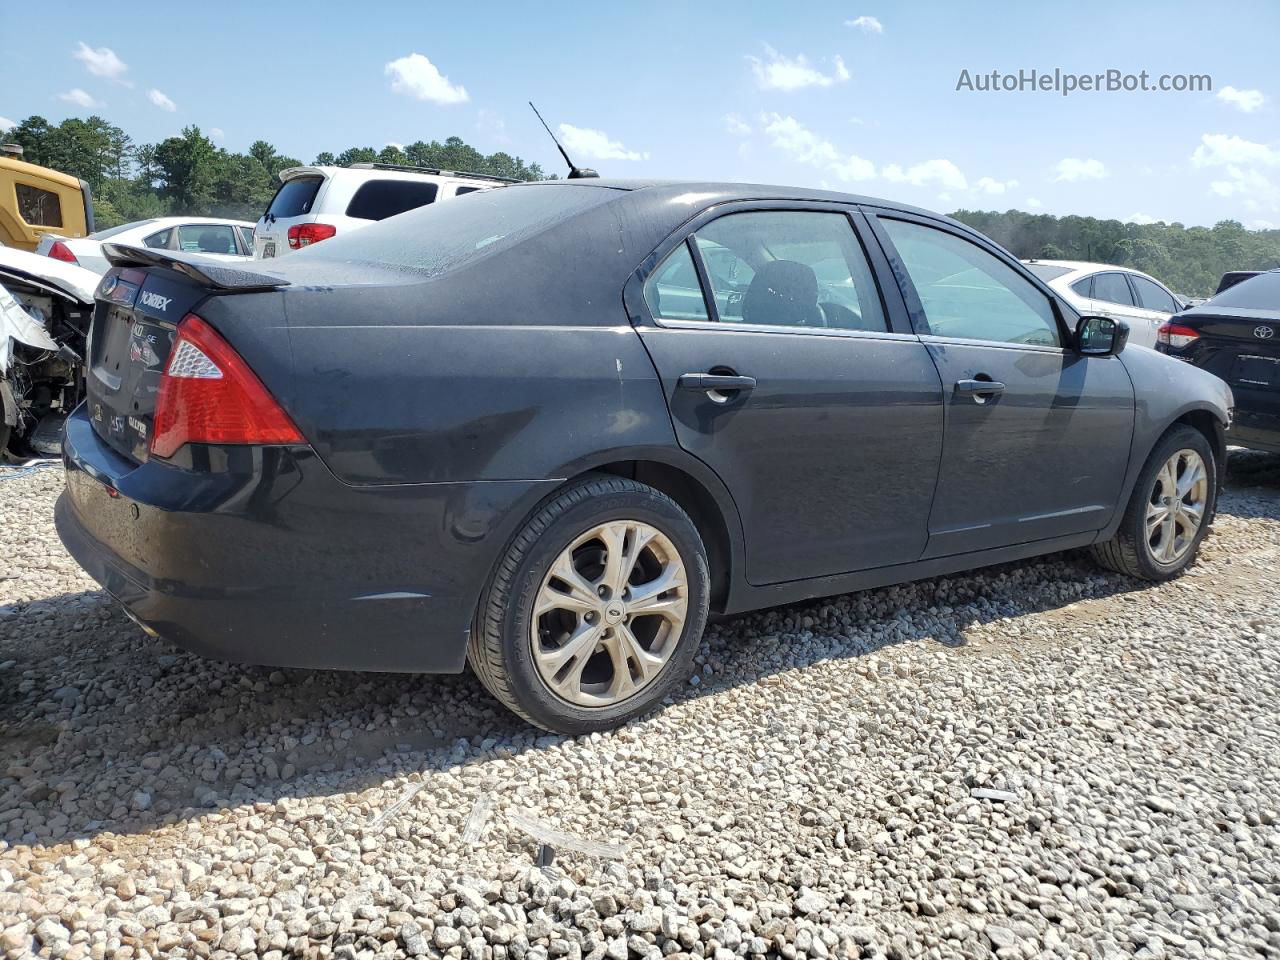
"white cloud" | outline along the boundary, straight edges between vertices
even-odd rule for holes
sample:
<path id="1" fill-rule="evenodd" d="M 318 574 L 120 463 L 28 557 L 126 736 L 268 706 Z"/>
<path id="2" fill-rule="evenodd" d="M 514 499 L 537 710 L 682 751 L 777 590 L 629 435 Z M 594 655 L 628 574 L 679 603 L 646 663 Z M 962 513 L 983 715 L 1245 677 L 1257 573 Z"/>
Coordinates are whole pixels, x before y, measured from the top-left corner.
<path id="1" fill-rule="evenodd" d="M 222 142 L 225 138 L 225 133 L 221 128 L 213 127 L 209 131 L 209 135 L 211 139 L 218 142 Z"/>
<path id="2" fill-rule="evenodd" d="M 968 188 L 967 179 L 954 163 L 946 159 L 938 158 L 904 168 L 896 164 L 892 164 L 884 168 L 883 175 L 886 180 L 896 183 L 907 183 L 914 186 L 923 186 L 935 184 L 949 190 L 964 190 Z"/>
<path id="3" fill-rule="evenodd" d="M 1031 209 L 1039 209 L 1043 208 L 1043 202 L 1038 198 L 1033 196 L 1028 198 L 1024 201 L 1026 206 Z"/>
<path id="4" fill-rule="evenodd" d="M 845 21 L 845 26 L 848 27 L 861 30 L 866 33 L 873 34 L 883 34 L 884 30 L 882 23 L 875 17 L 866 15 L 862 15 L 853 19 Z"/>
<path id="5" fill-rule="evenodd" d="M 1216 95 L 1217 99 L 1229 104 L 1246 113 L 1251 113 L 1262 107 L 1267 100 L 1261 91 L 1254 89 L 1244 90 L 1228 85 L 1219 90 Z"/>
<path id="6" fill-rule="evenodd" d="M 1271 166 L 1280 165 L 1280 151 L 1267 145 L 1246 140 L 1238 136 L 1222 134 L 1204 134 L 1191 159 L 1193 166 L 1202 167 L 1241 165 L 1252 165 Z"/>
<path id="7" fill-rule="evenodd" d="M 469 96 L 464 87 L 451 83 L 427 57 L 416 52 L 386 63 L 384 73 L 392 78 L 391 91 L 426 101 L 442 104 L 454 104 L 468 101 Z"/>
<path id="8" fill-rule="evenodd" d="M 1158 218 L 1153 217 L 1147 214 L 1139 212 L 1131 213 L 1125 221 L 1140 225 L 1148 225 L 1160 222 Z"/>
<path id="9" fill-rule="evenodd" d="M 129 67 L 108 47 L 92 48 L 80 40 L 78 48 L 72 55 L 74 59 L 81 61 L 92 75 L 123 82 L 123 77 Z"/>
<path id="10" fill-rule="evenodd" d="M 751 127 L 736 114 L 730 114 L 725 117 L 725 126 L 728 132 L 735 136 L 746 136 L 752 133 Z"/>
<path id="11" fill-rule="evenodd" d="M 0 116 L 0 130 L 6 130 L 11 129 L 17 126 L 15 122 L 5 117 Z"/>
<path id="12" fill-rule="evenodd" d="M 58 98 L 66 102 L 74 104 L 82 108 L 87 109 L 105 105 L 96 100 L 88 93 L 82 89 L 78 88 L 73 88 L 72 90 L 59 94 Z"/>
<path id="13" fill-rule="evenodd" d="M 1259 230 L 1275 230 L 1280 229 L 1280 224 L 1263 219 L 1253 219 L 1247 225 L 1250 229 Z"/>
<path id="14" fill-rule="evenodd" d="M 558 129 L 567 152 L 575 158 L 580 157 L 597 160 L 624 160 L 635 161 L 648 159 L 649 154 L 630 150 L 621 143 L 610 139 L 603 131 L 587 128 L 581 128 L 565 123 L 559 123 Z"/>
<path id="15" fill-rule="evenodd" d="M 1108 171 L 1103 163 L 1095 159 L 1081 159 L 1068 157 L 1061 160 L 1055 167 L 1055 180 L 1071 182 L 1086 180 L 1102 179 L 1108 176 Z"/>
<path id="16" fill-rule="evenodd" d="M 844 154 L 831 143 L 815 134 L 792 117 L 772 114 L 761 117 L 762 131 L 771 138 L 772 145 L 798 162 L 817 167 L 833 174 L 844 182 L 867 180 L 875 178 L 875 166 L 869 161 L 854 154 Z"/>
<path id="17" fill-rule="evenodd" d="M 401 143 L 393 141 L 387 141 L 384 146 L 389 148 L 393 148 L 402 152 L 404 151 L 405 145 Z"/>
<path id="18" fill-rule="evenodd" d="M 1000 181 L 989 177 L 983 177 L 978 179 L 974 188 L 980 192 L 992 195 L 1001 195 L 1018 187 L 1018 180 Z"/>
<path id="19" fill-rule="evenodd" d="M 770 47 L 765 46 L 767 61 L 751 56 L 747 57 L 758 86 L 762 90 L 777 90 L 789 92 L 811 87 L 827 87 L 850 79 L 850 74 L 840 56 L 833 57 L 834 72 L 826 74 L 814 67 L 802 53 L 791 59 Z"/>
<path id="20" fill-rule="evenodd" d="M 150 102 L 157 107 L 168 112 L 174 112 L 177 108 L 173 100 L 158 89 L 153 88 L 149 90 L 147 95 Z"/>
<path id="21" fill-rule="evenodd" d="M 503 116 L 487 109 L 480 109 L 477 114 L 476 129 L 495 142 L 502 144 L 509 143 Z"/>

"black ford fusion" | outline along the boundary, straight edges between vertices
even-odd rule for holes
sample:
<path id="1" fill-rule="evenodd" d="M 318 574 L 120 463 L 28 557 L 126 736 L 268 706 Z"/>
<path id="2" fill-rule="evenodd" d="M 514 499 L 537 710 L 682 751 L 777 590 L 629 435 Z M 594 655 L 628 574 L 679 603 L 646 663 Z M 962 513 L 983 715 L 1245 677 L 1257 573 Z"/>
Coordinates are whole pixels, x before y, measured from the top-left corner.
<path id="1" fill-rule="evenodd" d="M 1228 435 L 1229 442 L 1252 448 L 1280 453 L 1280 269 L 1252 274 L 1228 285 L 1207 302 L 1171 317 L 1158 331 L 1157 350 L 1218 375 L 1231 386 L 1235 399 L 1235 417 Z"/>
<path id="2" fill-rule="evenodd" d="M 1126 342 L 1122 323 L 1079 315 L 1005 251 L 961 224 L 914 209 L 835 193 L 744 185 L 620 183 L 596 180 L 518 185 L 428 206 L 267 264 L 231 269 L 181 254 L 115 246 L 94 312 L 86 402 L 66 425 L 66 489 L 57 506 L 58 532 L 76 559 L 149 630 L 209 656 L 267 664 L 388 671 L 460 671 L 468 661 L 495 697 L 536 725 L 571 733 L 610 727 L 655 705 L 685 681 L 709 612 L 732 613 L 1089 545 L 1104 565 L 1151 581 L 1174 577 L 1192 561 L 1214 513 L 1232 393 L 1220 378 Z"/>

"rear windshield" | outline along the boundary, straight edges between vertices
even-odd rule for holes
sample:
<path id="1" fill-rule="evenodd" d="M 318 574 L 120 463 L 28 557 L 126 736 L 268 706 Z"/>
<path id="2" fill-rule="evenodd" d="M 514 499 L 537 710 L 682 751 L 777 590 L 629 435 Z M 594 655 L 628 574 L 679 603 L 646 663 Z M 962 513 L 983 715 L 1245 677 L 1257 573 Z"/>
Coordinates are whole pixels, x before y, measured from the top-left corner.
<path id="1" fill-rule="evenodd" d="M 322 176 L 308 176 L 290 179 L 283 184 L 274 197 L 267 212 L 277 218 L 289 218 L 309 214 L 321 184 L 325 181 Z"/>
<path id="2" fill-rule="evenodd" d="M 1270 271 L 1239 282 L 1210 299 L 1207 303 L 1212 306 L 1280 311 L 1280 271 Z"/>
<path id="3" fill-rule="evenodd" d="M 124 224 L 90 234 L 91 239 L 101 240 L 106 239 L 128 230 L 155 222 L 155 218 L 151 218 Z"/>
<path id="4" fill-rule="evenodd" d="M 398 180 L 369 180 L 358 188 L 346 210 L 346 216 L 371 220 L 382 220 L 433 202 L 437 195 L 437 184 L 430 181 Z"/>
<path id="5" fill-rule="evenodd" d="M 437 276 L 503 249 L 620 195 L 611 188 L 576 185 L 533 184 L 478 191 L 465 202 L 433 203 L 377 225 L 344 234 L 306 248 L 291 256 L 348 261 L 370 261 L 418 270 L 426 276 Z"/>
<path id="6" fill-rule="evenodd" d="M 1043 264 L 1029 263 L 1026 265 L 1030 271 L 1045 282 L 1051 281 L 1072 271 L 1072 268 Z"/>

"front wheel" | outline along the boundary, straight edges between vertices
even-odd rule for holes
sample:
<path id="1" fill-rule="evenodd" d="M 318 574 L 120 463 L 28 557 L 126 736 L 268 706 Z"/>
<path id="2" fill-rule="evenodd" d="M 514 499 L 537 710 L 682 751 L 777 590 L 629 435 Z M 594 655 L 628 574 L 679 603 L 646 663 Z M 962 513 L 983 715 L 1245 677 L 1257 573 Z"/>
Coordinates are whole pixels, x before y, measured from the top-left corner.
<path id="1" fill-rule="evenodd" d="M 709 581 L 706 553 L 695 525 L 677 504 L 658 490 L 625 478 L 599 475 L 572 485 L 542 506 L 511 543 L 482 599 L 468 645 L 468 660 L 483 683 L 502 703 L 527 720 L 551 731 L 577 734 L 612 728 L 647 710 L 671 694 L 687 678 L 707 618 Z"/>
<path id="2" fill-rule="evenodd" d="M 1213 450 L 1203 434 L 1191 427 L 1179 426 L 1169 432 L 1156 446 L 1139 476 L 1123 519 L 1113 539 L 1093 547 L 1094 559 L 1112 570 L 1150 581 L 1165 581 L 1178 576 L 1193 562 L 1212 516 L 1217 494 L 1217 470 Z"/>

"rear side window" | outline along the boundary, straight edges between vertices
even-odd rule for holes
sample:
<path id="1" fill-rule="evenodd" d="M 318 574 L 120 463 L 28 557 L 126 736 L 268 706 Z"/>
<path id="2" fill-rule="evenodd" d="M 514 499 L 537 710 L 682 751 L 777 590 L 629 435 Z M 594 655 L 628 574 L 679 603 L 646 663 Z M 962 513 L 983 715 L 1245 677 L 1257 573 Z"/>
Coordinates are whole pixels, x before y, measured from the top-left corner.
<path id="1" fill-rule="evenodd" d="M 438 187 L 435 183 L 427 181 L 393 180 L 370 180 L 358 188 L 346 210 L 348 217 L 379 221 L 431 203 L 436 199 Z"/>
<path id="2" fill-rule="evenodd" d="M 242 236 L 246 248 L 252 251 L 254 244 L 254 227 L 242 226 L 238 228 Z"/>
<path id="3" fill-rule="evenodd" d="M 1093 276 L 1089 276 L 1077 281 L 1071 285 L 1072 290 L 1078 294 L 1085 297 L 1092 297 Z"/>
<path id="4" fill-rule="evenodd" d="M 28 225 L 59 227 L 63 226 L 60 204 L 57 194 L 28 184 L 18 183 L 15 187 L 18 210 L 21 217 Z"/>
<path id="5" fill-rule="evenodd" d="M 1104 273 L 1094 276 L 1093 298 L 1102 301 L 1119 305 L 1134 305 L 1129 285 L 1124 275 L 1119 273 Z"/>
<path id="6" fill-rule="evenodd" d="M 143 242 L 146 247 L 156 249 L 169 249 L 172 229 L 166 229 L 146 237 Z"/>
<path id="7" fill-rule="evenodd" d="M 460 196 L 469 193 L 477 192 L 485 188 L 475 187 L 464 187 L 457 187 L 455 191 L 455 196 Z"/>
<path id="8" fill-rule="evenodd" d="M 696 231 L 695 240 L 706 265 L 720 321 L 760 325 L 885 331 L 886 323 L 868 263 L 846 216 L 836 212 L 761 211 L 729 214 Z"/>
<path id="9" fill-rule="evenodd" d="M 1129 277 L 1136 287 L 1141 306 L 1145 309 L 1167 313 L 1173 313 L 1178 311 L 1178 307 L 1172 296 L 1157 284 L 1147 278 L 1136 276 Z"/>
<path id="10" fill-rule="evenodd" d="M 235 254 L 237 250 L 233 227 L 225 225 L 207 225 L 193 224 L 179 226 L 179 249 L 189 252 L 219 254 Z"/>
<path id="11" fill-rule="evenodd" d="M 683 243 L 669 254 L 660 266 L 646 281 L 644 287 L 644 297 L 651 314 L 658 319 L 704 321 L 709 319 L 698 276 L 688 245 Z"/>
<path id="12" fill-rule="evenodd" d="M 325 179 L 319 176 L 292 178 L 281 185 L 266 212 L 277 218 L 292 218 L 310 213 L 318 192 Z"/>

